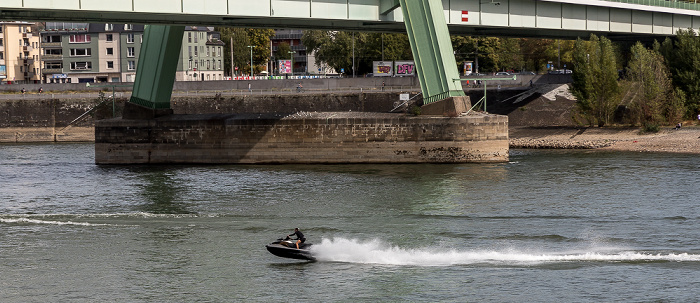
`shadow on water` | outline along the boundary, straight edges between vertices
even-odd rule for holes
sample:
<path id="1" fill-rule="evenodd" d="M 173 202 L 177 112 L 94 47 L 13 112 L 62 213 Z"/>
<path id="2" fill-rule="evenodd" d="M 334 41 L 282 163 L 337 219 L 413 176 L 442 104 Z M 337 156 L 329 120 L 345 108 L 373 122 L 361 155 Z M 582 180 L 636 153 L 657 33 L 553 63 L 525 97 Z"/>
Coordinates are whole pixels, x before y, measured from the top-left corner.
<path id="1" fill-rule="evenodd" d="M 141 185 L 141 194 L 148 203 L 142 206 L 142 211 L 155 214 L 190 214 L 191 212 L 187 210 L 184 204 L 180 201 L 177 198 L 181 190 L 173 176 L 175 175 L 170 169 L 163 167 L 156 167 L 141 171 L 139 175 L 143 181 Z"/>

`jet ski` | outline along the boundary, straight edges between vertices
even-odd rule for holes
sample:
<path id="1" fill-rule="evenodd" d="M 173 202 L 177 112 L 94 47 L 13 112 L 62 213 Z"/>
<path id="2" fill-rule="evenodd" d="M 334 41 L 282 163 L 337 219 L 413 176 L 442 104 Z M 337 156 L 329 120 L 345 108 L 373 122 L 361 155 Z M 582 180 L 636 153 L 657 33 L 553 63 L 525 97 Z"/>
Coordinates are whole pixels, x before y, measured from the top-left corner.
<path id="1" fill-rule="evenodd" d="M 274 255 L 281 257 L 288 258 L 304 260 L 315 260 L 315 258 L 310 251 L 312 244 L 308 243 L 299 243 L 299 249 L 296 248 L 297 239 L 291 239 L 289 236 L 283 239 L 281 238 L 267 245 L 266 246 L 267 250 Z"/>

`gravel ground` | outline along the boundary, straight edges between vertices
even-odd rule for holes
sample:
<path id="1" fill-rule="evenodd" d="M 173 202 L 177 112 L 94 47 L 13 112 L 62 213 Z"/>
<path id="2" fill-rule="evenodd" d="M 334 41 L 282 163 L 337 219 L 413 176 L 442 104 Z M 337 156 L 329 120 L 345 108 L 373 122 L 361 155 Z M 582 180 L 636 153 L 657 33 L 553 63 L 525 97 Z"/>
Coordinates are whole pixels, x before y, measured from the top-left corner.
<path id="1" fill-rule="evenodd" d="M 675 130 L 670 127 L 663 128 L 658 133 L 642 134 L 639 128 L 585 128 L 563 127 L 510 127 L 510 148 L 542 148 L 565 149 L 591 149 L 648 152 L 664 152 L 700 154 L 700 126 L 691 126 Z"/>

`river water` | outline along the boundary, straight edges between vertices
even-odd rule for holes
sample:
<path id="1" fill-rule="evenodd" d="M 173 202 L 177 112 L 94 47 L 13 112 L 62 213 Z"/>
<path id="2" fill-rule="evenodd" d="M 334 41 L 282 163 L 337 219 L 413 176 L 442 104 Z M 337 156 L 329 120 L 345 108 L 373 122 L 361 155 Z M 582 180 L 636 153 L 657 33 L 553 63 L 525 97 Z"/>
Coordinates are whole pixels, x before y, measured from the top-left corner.
<path id="1" fill-rule="evenodd" d="M 700 227 L 699 186 L 700 160 L 692 155 L 575 151 L 511 151 L 511 163 L 496 164 L 426 165 L 124 166 L 95 166 L 93 144 L 0 145 L 0 297 L 2 302 L 380 302 L 413 301 L 448 302 L 697 302 L 700 285 Z M 268 254 L 263 245 L 290 232 L 298 226 L 314 246 L 317 263 L 285 259 Z"/>

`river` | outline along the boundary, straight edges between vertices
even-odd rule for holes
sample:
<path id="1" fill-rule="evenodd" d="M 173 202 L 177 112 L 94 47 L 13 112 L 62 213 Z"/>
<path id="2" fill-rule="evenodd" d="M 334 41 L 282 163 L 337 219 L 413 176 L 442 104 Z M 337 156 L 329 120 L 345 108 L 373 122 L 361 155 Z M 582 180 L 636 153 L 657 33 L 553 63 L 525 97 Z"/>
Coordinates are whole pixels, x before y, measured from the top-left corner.
<path id="1" fill-rule="evenodd" d="M 321 165 L 95 166 L 93 144 L 0 144 L 0 301 L 5 302 L 384 302 L 411 301 L 444 302 L 696 302 L 700 285 L 700 254 L 699 159 L 692 155 L 612 152 L 511 150 L 510 163 L 442 165 Z M 291 232 L 298 226 L 313 245 L 318 262 L 284 259 L 269 254 L 263 245 Z"/>

